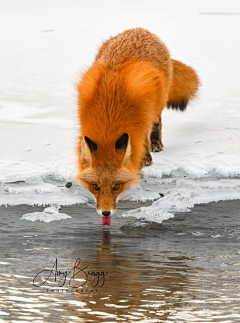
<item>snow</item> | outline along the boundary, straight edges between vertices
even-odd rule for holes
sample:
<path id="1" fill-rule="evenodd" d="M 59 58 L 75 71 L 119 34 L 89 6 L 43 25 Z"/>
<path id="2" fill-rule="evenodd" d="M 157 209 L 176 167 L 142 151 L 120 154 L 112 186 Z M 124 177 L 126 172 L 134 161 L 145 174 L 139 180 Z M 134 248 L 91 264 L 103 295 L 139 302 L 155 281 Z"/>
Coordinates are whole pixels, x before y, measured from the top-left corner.
<path id="1" fill-rule="evenodd" d="M 59 213 L 59 208 L 52 206 L 53 207 L 48 207 L 43 210 L 43 212 L 36 212 L 25 214 L 19 219 L 24 220 L 28 220 L 34 222 L 37 220 L 42 221 L 47 223 L 58 220 L 71 218 L 72 217 L 64 213 Z"/>
<path id="2" fill-rule="evenodd" d="M 58 209 L 61 205 L 69 205 L 77 203 L 85 203 L 91 199 L 89 192 L 74 184 L 69 190 L 64 185 L 72 180 L 76 171 L 76 146 L 78 131 L 76 85 L 81 75 L 91 64 L 100 44 L 110 36 L 134 27 L 143 27 L 158 35 L 167 45 L 173 58 L 180 60 L 196 69 L 200 77 L 202 85 L 197 96 L 183 113 L 165 109 L 162 117 L 164 150 L 159 153 L 153 153 L 154 165 L 143 169 L 141 188 L 137 187 L 125 192 L 121 198 L 140 201 L 153 200 L 152 205 L 127 212 L 122 216 L 132 216 L 145 221 L 154 221 L 159 223 L 172 217 L 176 212 L 190 210 L 195 204 L 240 198 L 240 99 L 239 84 L 240 66 L 239 62 L 240 50 L 239 36 L 240 26 L 239 16 L 240 10 L 239 1 L 231 0 L 227 2 L 207 1 L 163 1 L 125 0 L 113 2 L 106 0 L 80 2 L 76 0 L 60 1 L 52 0 L 39 2 L 10 0 L 2 2 L 0 13 L 1 26 L 0 31 L 1 54 L 0 67 L 0 205 L 52 205 Z M 29 220 L 47 219 L 45 210 L 39 214 L 25 215 Z M 165 194 L 161 198 L 159 193 Z"/>

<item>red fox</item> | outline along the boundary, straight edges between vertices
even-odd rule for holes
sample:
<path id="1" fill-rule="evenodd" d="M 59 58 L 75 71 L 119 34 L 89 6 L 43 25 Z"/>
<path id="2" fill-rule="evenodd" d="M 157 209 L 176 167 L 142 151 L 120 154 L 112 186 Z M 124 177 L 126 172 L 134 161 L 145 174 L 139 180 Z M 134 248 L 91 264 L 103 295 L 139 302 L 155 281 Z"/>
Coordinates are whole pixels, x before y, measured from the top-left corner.
<path id="1" fill-rule="evenodd" d="M 94 63 L 82 77 L 78 85 L 78 111 L 81 128 L 77 149 L 78 157 L 78 173 L 74 180 L 79 182 L 95 196 L 97 211 L 103 218 L 103 224 L 110 224 L 111 216 L 115 211 L 118 198 L 121 193 L 131 187 L 134 183 L 138 183 L 141 168 L 152 164 L 151 151 L 155 152 L 163 150 L 161 113 L 165 107 L 185 111 L 188 102 L 196 93 L 199 83 L 199 79 L 195 71 L 190 67 L 178 61 L 171 59 L 168 49 L 158 37 L 147 30 L 140 28 L 135 28 L 123 32 L 103 43 L 98 52 Z"/>

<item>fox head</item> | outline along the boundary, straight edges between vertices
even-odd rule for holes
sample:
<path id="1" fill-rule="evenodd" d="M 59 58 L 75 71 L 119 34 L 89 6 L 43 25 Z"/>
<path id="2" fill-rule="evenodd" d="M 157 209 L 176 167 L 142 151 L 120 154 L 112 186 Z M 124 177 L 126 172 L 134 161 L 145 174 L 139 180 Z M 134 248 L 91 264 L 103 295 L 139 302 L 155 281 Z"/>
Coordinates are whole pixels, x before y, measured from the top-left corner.
<path id="1" fill-rule="evenodd" d="M 80 183 L 93 194 L 96 200 L 96 207 L 99 214 L 103 216 L 111 216 L 116 210 L 117 201 L 120 194 L 134 183 L 138 182 L 138 178 L 131 169 L 131 162 L 130 158 L 131 154 L 131 147 L 129 135 L 125 133 L 115 141 L 111 141 L 103 145 L 92 141 L 89 137 L 86 136 L 82 137 L 80 159 L 80 170 L 75 180 L 82 182 Z"/>

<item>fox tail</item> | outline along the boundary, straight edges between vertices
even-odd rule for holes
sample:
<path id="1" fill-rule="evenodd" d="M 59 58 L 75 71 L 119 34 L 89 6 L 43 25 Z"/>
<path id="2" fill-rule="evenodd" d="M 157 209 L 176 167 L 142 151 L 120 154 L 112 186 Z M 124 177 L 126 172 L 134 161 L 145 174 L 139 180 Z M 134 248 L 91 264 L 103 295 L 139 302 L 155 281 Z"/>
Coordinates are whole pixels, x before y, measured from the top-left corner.
<path id="1" fill-rule="evenodd" d="M 167 108 L 183 111 L 185 110 L 190 99 L 194 97 L 197 91 L 199 84 L 199 80 L 198 76 L 194 70 L 190 67 L 176 60 L 172 59 L 173 73 L 172 81 L 171 85 L 167 104 Z"/>

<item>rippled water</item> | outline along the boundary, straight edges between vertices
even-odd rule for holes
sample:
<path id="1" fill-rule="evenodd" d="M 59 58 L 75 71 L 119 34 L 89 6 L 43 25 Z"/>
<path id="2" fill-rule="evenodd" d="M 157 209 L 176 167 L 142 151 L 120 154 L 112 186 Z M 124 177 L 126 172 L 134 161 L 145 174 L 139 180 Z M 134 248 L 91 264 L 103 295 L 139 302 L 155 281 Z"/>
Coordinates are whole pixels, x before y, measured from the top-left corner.
<path id="1" fill-rule="evenodd" d="M 240 322 L 239 298 L 240 284 L 240 201 L 231 201 L 196 206 L 190 213 L 177 214 L 174 219 L 166 221 L 161 225 L 141 223 L 132 218 L 122 218 L 119 214 L 124 210 L 138 206 L 137 203 L 127 203 L 112 219 L 112 226 L 103 230 L 101 220 L 94 210 L 84 205 L 77 205 L 69 207 L 62 207 L 61 212 L 71 215 L 71 219 L 48 223 L 27 221 L 18 219 L 25 213 L 42 210 L 42 207 L 33 207 L 24 206 L 0 208 L 0 322 L 119 322 L 219 322 L 223 323 Z M 70 282 L 75 264 L 75 276 Z M 64 285 L 64 274 L 66 270 L 68 274 Z M 56 270 L 56 258 L 57 264 L 58 276 Z M 47 270 L 38 275 L 43 269 Z"/>

